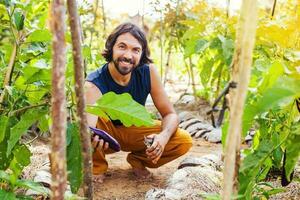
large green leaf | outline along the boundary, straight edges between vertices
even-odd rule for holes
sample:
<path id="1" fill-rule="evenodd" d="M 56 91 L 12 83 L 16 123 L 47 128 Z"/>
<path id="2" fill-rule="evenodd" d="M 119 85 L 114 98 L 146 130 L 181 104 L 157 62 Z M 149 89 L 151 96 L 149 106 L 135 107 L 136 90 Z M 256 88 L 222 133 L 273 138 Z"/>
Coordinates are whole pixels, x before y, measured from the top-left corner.
<path id="1" fill-rule="evenodd" d="M 67 168 L 69 173 L 68 174 L 68 179 L 71 184 L 71 189 L 72 193 L 77 193 L 78 190 L 82 182 L 82 174 L 83 176 L 82 169 L 82 154 L 80 142 L 79 128 L 78 128 L 77 124 L 73 123 L 69 123 L 67 129 L 67 140 L 68 145 L 67 148 Z"/>
<path id="2" fill-rule="evenodd" d="M 128 127 L 133 125 L 138 126 L 150 126 L 154 124 L 153 120 L 151 119 L 151 115 L 146 111 L 145 107 L 134 101 L 131 96 L 127 93 L 122 94 L 118 95 L 112 92 L 110 92 L 105 94 L 97 101 L 95 105 L 91 106 L 91 105 L 87 106 L 87 112 L 101 117 L 108 118 L 107 115 L 113 120 L 120 120 L 124 126 Z"/>
<path id="3" fill-rule="evenodd" d="M 31 109 L 27 111 L 21 116 L 21 120 L 14 126 L 10 129 L 10 137 L 8 141 L 8 146 L 6 154 L 8 156 L 10 155 L 12 150 L 17 142 L 18 142 L 20 138 L 34 122 L 38 121 L 43 115 L 47 114 L 47 110 L 43 109 Z"/>

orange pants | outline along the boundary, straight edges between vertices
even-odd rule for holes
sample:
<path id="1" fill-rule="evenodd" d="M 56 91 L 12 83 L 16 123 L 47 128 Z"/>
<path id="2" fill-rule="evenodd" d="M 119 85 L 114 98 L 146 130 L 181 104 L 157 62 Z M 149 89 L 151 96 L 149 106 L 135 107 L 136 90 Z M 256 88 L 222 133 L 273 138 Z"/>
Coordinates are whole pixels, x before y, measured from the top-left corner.
<path id="1" fill-rule="evenodd" d="M 146 147 L 143 141 L 145 136 L 152 134 L 161 132 L 161 122 L 157 121 L 155 126 L 149 127 L 137 127 L 133 126 L 129 127 L 120 126 L 116 126 L 110 121 L 106 121 L 103 119 L 99 118 L 96 127 L 103 130 L 107 132 L 119 142 L 122 151 L 130 152 L 127 157 L 128 163 L 134 168 L 144 169 L 145 167 L 152 168 L 156 168 L 161 166 L 175 159 L 184 154 L 189 150 L 192 145 L 192 140 L 190 136 L 187 132 L 183 130 L 178 128 L 176 132 L 172 135 L 169 141 L 165 147 L 164 151 L 161 157 L 156 164 L 153 164 L 151 160 L 147 158 L 145 151 Z M 108 168 L 108 164 L 105 158 L 105 154 L 114 153 L 113 149 L 102 150 L 96 149 L 93 154 L 93 174 L 100 174 L 106 172 Z"/>

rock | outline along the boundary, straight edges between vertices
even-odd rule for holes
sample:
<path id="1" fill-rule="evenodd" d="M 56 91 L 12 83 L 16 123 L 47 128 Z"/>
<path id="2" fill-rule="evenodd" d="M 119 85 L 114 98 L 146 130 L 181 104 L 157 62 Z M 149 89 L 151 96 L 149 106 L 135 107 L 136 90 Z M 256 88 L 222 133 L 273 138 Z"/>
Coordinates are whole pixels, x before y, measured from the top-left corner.
<path id="1" fill-rule="evenodd" d="M 205 133 L 204 138 L 208 141 L 214 143 L 216 143 L 221 142 L 222 136 L 222 129 L 220 128 L 214 128 L 209 132 Z"/>
<path id="2" fill-rule="evenodd" d="M 199 157 L 197 158 L 189 157 L 184 160 L 179 167 L 180 169 L 176 171 L 168 181 L 166 189 L 155 188 L 150 190 L 146 193 L 145 199 L 148 200 L 157 200 L 155 199 L 164 200 L 168 200 L 191 199 L 202 199 L 200 193 L 206 193 L 215 194 L 220 192 L 221 187 L 222 173 L 219 171 L 221 163 L 220 156 L 210 154 L 205 156 Z"/>

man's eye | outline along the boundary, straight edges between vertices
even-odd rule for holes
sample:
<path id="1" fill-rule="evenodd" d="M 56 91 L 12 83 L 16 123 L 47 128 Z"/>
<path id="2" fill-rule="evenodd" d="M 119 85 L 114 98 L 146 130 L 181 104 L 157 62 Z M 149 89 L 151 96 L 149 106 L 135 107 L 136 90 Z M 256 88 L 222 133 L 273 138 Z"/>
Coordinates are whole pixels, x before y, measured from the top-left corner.
<path id="1" fill-rule="evenodd" d="M 140 54 L 141 51 L 139 49 L 135 49 L 134 52 L 138 54 Z"/>
<path id="2" fill-rule="evenodd" d="M 124 46 L 119 46 L 120 49 L 124 49 L 126 47 Z"/>

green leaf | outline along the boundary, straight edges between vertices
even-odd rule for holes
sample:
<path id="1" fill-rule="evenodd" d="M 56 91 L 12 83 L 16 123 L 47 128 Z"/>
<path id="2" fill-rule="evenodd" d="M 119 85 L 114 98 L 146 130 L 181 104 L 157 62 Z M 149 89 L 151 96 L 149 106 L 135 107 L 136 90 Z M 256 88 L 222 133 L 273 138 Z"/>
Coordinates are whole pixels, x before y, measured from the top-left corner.
<path id="1" fill-rule="evenodd" d="M 27 42 L 47 42 L 51 41 L 51 35 L 50 31 L 46 29 L 41 29 L 43 30 L 36 30 L 30 34 L 28 38 L 27 37 Z"/>
<path id="2" fill-rule="evenodd" d="M 209 60 L 205 60 L 204 64 L 202 65 L 202 69 L 200 75 L 201 79 L 201 83 L 206 87 L 209 82 L 209 81 L 211 77 L 212 69 L 214 64 L 214 60 L 210 59 Z"/>
<path id="3" fill-rule="evenodd" d="M 269 109 L 277 107 L 282 106 L 285 104 L 289 104 L 295 98 L 300 95 L 300 89 L 299 82 L 298 80 L 287 77 L 279 77 L 273 85 L 269 88 L 264 91 L 261 97 L 259 97 L 257 101 L 250 104 L 246 104 L 245 109 L 243 116 L 243 135 L 244 137 L 251 126 L 254 118 L 254 117 L 269 110 Z"/>
<path id="4" fill-rule="evenodd" d="M 46 188 L 40 184 L 29 180 L 24 180 L 20 179 L 22 180 L 17 180 L 16 182 L 16 186 L 24 188 L 33 190 L 42 194 L 46 196 L 49 196 L 50 194 L 50 190 L 47 188 Z"/>
<path id="5" fill-rule="evenodd" d="M 259 145 L 259 147 L 255 150 L 253 154 L 249 154 L 244 160 L 242 163 L 240 170 L 242 173 L 246 171 L 247 170 L 251 170 L 251 169 L 261 165 L 263 164 L 262 161 L 264 161 L 269 154 L 273 149 L 273 145 L 271 141 L 263 140 Z"/>
<path id="6" fill-rule="evenodd" d="M 82 168 L 82 153 L 80 141 L 80 135 L 78 125 L 74 123 L 69 123 L 67 129 L 67 135 L 71 135 L 70 143 L 67 147 L 67 168 L 69 173 L 68 174 L 68 179 L 71 184 L 71 189 L 72 193 L 77 193 L 78 190 L 82 182 L 82 175 L 83 177 Z"/>
<path id="7" fill-rule="evenodd" d="M 7 200 L 16 200 L 17 199 L 14 193 L 10 192 L 0 189 L 0 199 Z"/>
<path id="8" fill-rule="evenodd" d="M 10 135 L 10 127 L 14 126 L 17 122 L 16 118 L 12 117 L 10 117 L 8 121 L 8 123 L 6 127 L 4 139 L 0 144 L 0 170 L 6 170 L 10 164 L 10 163 L 13 158 L 13 156 L 11 155 L 7 156 L 6 154 L 7 150 L 7 141 Z"/>
<path id="9" fill-rule="evenodd" d="M 190 40 L 185 43 L 184 52 L 184 56 L 185 58 L 189 57 L 195 53 L 195 50 L 196 40 L 192 40 L 192 39 Z"/>
<path id="10" fill-rule="evenodd" d="M 273 158 L 274 164 L 279 170 L 281 166 L 281 164 L 283 153 L 281 147 L 280 146 L 276 148 L 273 153 Z M 280 135 L 279 137 L 278 133 L 274 132 L 272 135 L 272 141 L 275 147 L 276 146 L 280 144 Z"/>
<path id="11" fill-rule="evenodd" d="M 30 158 L 32 154 L 31 153 L 29 149 L 24 145 L 20 145 L 20 146 L 15 147 L 13 151 L 14 159 L 16 162 L 10 165 L 10 168 L 14 171 L 14 175 L 20 175 L 20 174 L 24 168 L 30 164 Z"/>
<path id="12" fill-rule="evenodd" d="M 23 13 L 20 11 L 18 10 L 14 12 L 14 22 L 16 27 L 18 31 L 22 30 L 24 27 L 24 21 L 25 17 Z"/>
<path id="13" fill-rule="evenodd" d="M 47 113 L 47 110 L 43 109 L 31 109 L 27 111 L 21 117 L 21 119 L 16 125 L 11 128 L 10 133 L 10 137 L 8 141 L 8 146 L 6 154 L 8 156 L 10 155 L 12 150 L 17 142 L 18 142 L 20 138 L 34 122 L 38 121 L 41 117 Z"/>
<path id="14" fill-rule="evenodd" d="M 260 94 L 263 94 L 264 91 L 269 88 L 273 86 L 280 76 L 282 76 L 284 72 L 284 68 L 282 63 L 279 61 L 275 61 L 270 67 L 268 72 L 264 78 L 263 81 L 259 87 L 258 90 Z"/>
<path id="15" fill-rule="evenodd" d="M 2 142 L 5 136 L 5 134 L 7 126 L 8 121 L 8 117 L 7 117 L 3 115 L 1 115 L 0 118 L 0 143 Z"/>
<path id="16" fill-rule="evenodd" d="M 6 172 L 2 170 L 0 170 L 0 179 L 2 179 L 9 183 L 10 181 L 10 175 Z"/>
<path id="17" fill-rule="evenodd" d="M 209 46 L 209 42 L 207 40 L 203 39 L 200 39 L 196 41 L 195 50 L 194 52 L 199 53 L 204 52 L 202 51 L 206 51 L 204 50 Z"/>
<path id="18" fill-rule="evenodd" d="M 286 161 L 285 166 L 286 176 L 288 180 L 289 181 L 291 173 L 292 173 L 299 159 L 300 155 L 299 147 L 300 145 L 300 127 L 299 123 L 297 124 L 292 125 L 291 133 L 290 133 L 291 135 L 288 140 L 287 142 L 286 151 Z"/>
<path id="19" fill-rule="evenodd" d="M 39 128 L 41 132 L 45 132 L 49 130 L 48 120 L 49 116 L 47 115 L 45 115 L 41 117 L 39 121 L 38 128 Z"/>
<path id="20" fill-rule="evenodd" d="M 87 106 L 87 112 L 94 114 L 98 116 L 102 116 L 104 112 L 108 116 L 113 120 L 120 120 L 124 126 L 128 127 L 133 125 L 138 126 L 150 126 L 154 124 L 154 122 L 151 118 L 151 115 L 146 111 L 145 107 L 134 101 L 130 95 L 130 94 L 126 93 L 118 95 L 113 92 L 110 92 L 105 94 L 97 101 L 95 105 L 91 106 Z"/>
<path id="21" fill-rule="evenodd" d="M 259 145 L 257 149 L 252 153 L 247 155 L 243 161 L 239 170 L 239 175 L 238 179 L 240 184 L 239 193 L 245 195 L 246 200 L 247 199 L 251 199 L 254 186 L 255 186 L 256 179 L 258 175 L 262 175 L 259 177 L 263 178 L 269 170 L 272 163 L 270 159 L 270 154 L 273 150 L 273 145 L 272 141 L 266 140 L 262 140 Z M 260 169 L 264 167 L 265 168 L 261 171 L 262 170 Z"/>

